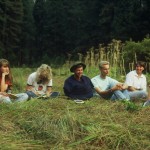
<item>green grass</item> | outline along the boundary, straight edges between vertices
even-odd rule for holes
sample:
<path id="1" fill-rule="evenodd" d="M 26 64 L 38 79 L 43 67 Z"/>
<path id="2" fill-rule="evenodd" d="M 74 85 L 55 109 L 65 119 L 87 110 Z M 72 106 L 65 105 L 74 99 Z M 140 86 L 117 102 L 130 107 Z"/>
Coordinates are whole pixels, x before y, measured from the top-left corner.
<path id="1" fill-rule="evenodd" d="M 142 103 L 141 99 L 130 103 L 118 101 L 114 102 L 96 98 L 92 98 L 91 100 L 87 101 L 83 104 L 78 104 L 64 97 L 63 91 L 62 89 L 64 80 L 71 74 L 67 72 L 60 74 L 57 69 L 53 69 L 54 74 L 53 81 L 53 91 L 61 91 L 61 96 L 57 98 L 47 100 L 33 99 L 24 103 L 2 104 L 0 106 L 0 149 L 9 149 L 13 150 L 24 149 L 33 149 L 70 150 L 117 150 L 150 150 L 150 126 L 150 107 L 141 108 Z M 20 69 L 13 69 L 12 71 L 15 79 L 14 82 L 14 92 L 21 92 L 25 89 L 26 81 L 27 76 L 34 70 L 26 69 L 20 71 Z"/>

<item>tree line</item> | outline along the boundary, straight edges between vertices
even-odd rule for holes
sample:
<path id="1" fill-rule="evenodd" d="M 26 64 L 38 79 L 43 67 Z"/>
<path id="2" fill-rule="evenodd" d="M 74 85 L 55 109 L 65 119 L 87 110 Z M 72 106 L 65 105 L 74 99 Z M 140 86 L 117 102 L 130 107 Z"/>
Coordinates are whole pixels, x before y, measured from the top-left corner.
<path id="1" fill-rule="evenodd" d="M 72 1 L 64 0 L 35 0 L 37 1 L 29 0 L 0 0 L 0 57 L 6 58 L 13 62 L 13 65 L 34 65 L 39 64 L 43 62 L 49 63 L 53 61 L 63 61 L 69 52 L 73 54 L 81 53 L 85 53 L 89 48 L 93 46 L 97 46 L 101 43 L 107 44 L 113 39 L 118 39 L 124 42 L 130 39 L 137 41 L 141 41 L 146 35 L 150 33 L 150 27 L 149 29 L 150 19 L 150 1 L 148 0 L 101 0 L 92 0 L 94 1 L 86 0 L 70 0 Z"/>

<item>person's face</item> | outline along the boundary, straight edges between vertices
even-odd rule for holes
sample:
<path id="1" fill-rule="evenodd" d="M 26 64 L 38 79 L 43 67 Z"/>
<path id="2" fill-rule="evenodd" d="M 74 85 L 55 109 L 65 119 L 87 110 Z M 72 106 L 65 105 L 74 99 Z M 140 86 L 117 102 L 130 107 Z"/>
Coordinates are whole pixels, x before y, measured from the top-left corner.
<path id="1" fill-rule="evenodd" d="M 43 74 L 42 74 L 38 77 L 42 80 L 48 79 L 47 78 L 47 76 Z"/>
<path id="2" fill-rule="evenodd" d="M 101 75 L 104 77 L 108 75 L 109 73 L 109 65 L 107 64 L 108 65 L 103 65 L 102 69 L 101 67 L 100 69 Z"/>
<path id="3" fill-rule="evenodd" d="M 79 78 L 82 76 L 83 72 L 83 67 L 78 67 L 80 68 L 76 68 L 74 72 L 75 76 L 77 76 Z"/>
<path id="4" fill-rule="evenodd" d="M 137 74 L 142 74 L 142 73 L 144 69 L 144 67 L 139 65 L 138 66 L 137 64 L 136 69 Z"/>
<path id="5" fill-rule="evenodd" d="M 8 73 L 9 75 L 9 67 L 6 65 L 2 65 L 0 69 L 1 69 L 1 73 Z"/>

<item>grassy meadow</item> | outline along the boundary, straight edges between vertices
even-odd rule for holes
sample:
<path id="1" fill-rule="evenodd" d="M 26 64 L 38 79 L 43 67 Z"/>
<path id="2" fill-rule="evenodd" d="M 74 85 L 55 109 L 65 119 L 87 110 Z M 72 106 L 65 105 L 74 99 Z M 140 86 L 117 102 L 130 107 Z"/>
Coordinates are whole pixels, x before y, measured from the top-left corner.
<path id="1" fill-rule="evenodd" d="M 91 99 L 82 104 L 77 104 L 64 96 L 63 87 L 64 80 L 71 74 L 67 68 L 58 69 L 53 68 L 53 91 L 58 91 L 61 93 L 60 97 L 46 100 L 36 99 L 21 103 L 6 104 L 0 103 L 0 149 L 23 150 L 36 150 L 40 149 L 63 150 L 137 150 L 150 150 L 150 107 L 141 108 L 143 101 L 139 99 L 133 102 L 115 101 L 116 102 L 95 98 Z M 37 69 L 21 68 L 13 68 L 12 72 L 14 79 L 14 83 L 13 92 L 16 93 L 25 91 L 26 82 L 28 75 Z M 94 69 L 85 70 L 85 74 L 91 78 L 98 74 L 99 72 L 97 68 L 92 68 Z M 123 80 L 124 76 L 113 76 L 118 80 Z"/>

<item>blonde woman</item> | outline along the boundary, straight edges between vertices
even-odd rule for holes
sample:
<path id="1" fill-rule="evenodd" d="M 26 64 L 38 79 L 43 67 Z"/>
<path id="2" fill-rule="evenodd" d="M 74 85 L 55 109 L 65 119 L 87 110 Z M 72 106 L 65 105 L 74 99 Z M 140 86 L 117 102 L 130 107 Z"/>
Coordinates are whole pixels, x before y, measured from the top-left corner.
<path id="1" fill-rule="evenodd" d="M 12 101 L 26 101 L 28 99 L 28 95 L 25 93 L 15 94 L 15 95 L 12 100 L 12 96 L 10 95 L 12 87 L 12 76 L 10 67 L 9 62 L 8 60 L 4 59 L 0 59 L 0 102 L 8 103 L 12 103 Z"/>
<path id="2" fill-rule="evenodd" d="M 44 95 L 46 95 L 48 98 L 51 94 L 52 90 L 52 72 L 51 67 L 46 64 L 42 64 L 37 70 L 37 71 L 30 74 L 27 81 L 26 93 L 28 94 L 29 98 L 29 99 L 33 97 L 34 99 L 34 97 L 38 97 Z"/>

